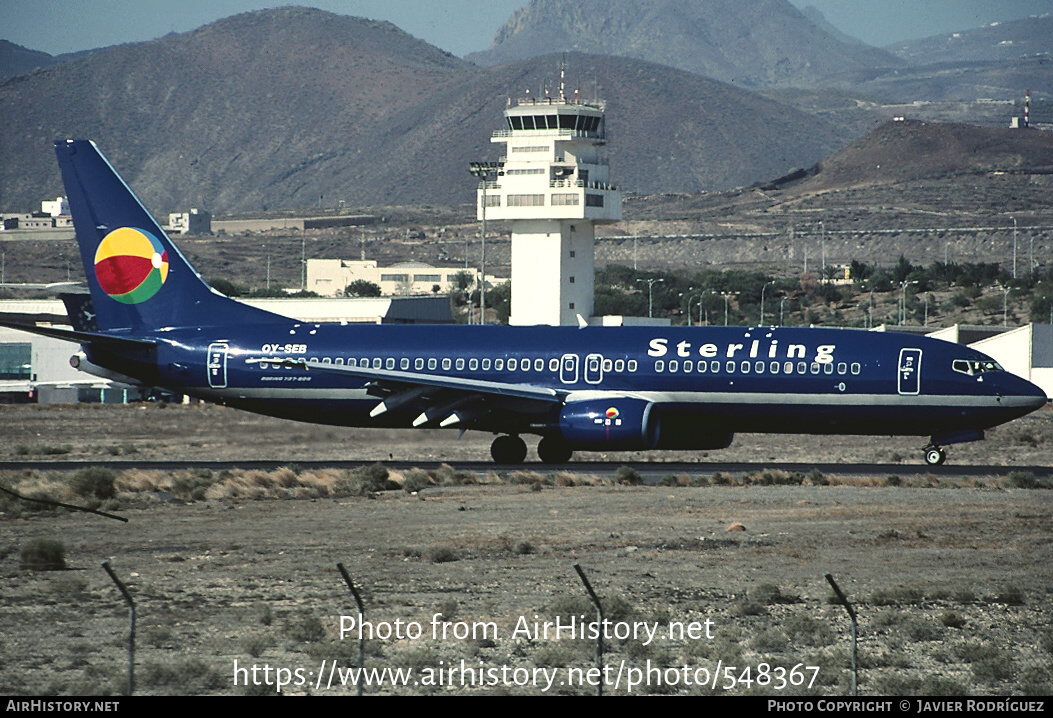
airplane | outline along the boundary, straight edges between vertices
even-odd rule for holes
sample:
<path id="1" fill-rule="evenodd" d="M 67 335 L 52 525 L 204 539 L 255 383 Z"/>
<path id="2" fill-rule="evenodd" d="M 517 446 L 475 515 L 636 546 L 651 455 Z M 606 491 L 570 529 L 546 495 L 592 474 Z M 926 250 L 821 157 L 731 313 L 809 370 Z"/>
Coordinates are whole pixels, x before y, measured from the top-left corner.
<path id="1" fill-rule="evenodd" d="M 443 427 L 494 433 L 490 455 L 499 464 L 520 464 L 528 454 L 523 435 L 538 435 L 537 454 L 543 463 L 568 462 L 575 451 L 715 450 L 728 447 L 738 432 L 771 433 L 928 436 L 923 459 L 933 465 L 944 463 L 947 445 L 983 439 L 985 430 L 1025 415 L 1047 403 L 1043 391 L 974 349 L 932 338 L 851 329 L 744 326 L 690 327 L 499 326 L 342 325 L 305 323 L 243 304 L 214 290 L 200 276 L 94 144 L 86 140 L 56 140 L 55 149 L 69 202 L 90 293 L 91 308 L 68 306 L 73 330 L 2 320 L 0 324 L 81 344 L 71 362 L 81 370 L 267 415 L 308 422 L 359 427 Z"/>

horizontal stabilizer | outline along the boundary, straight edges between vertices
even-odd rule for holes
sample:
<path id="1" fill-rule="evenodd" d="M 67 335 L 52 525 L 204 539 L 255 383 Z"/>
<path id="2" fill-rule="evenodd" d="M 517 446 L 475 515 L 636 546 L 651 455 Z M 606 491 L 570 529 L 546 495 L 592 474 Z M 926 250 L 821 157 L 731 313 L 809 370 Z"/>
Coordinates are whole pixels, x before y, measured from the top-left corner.
<path id="1" fill-rule="evenodd" d="M 100 332 L 91 332 L 61 329 L 53 326 L 46 326 L 6 320 L 0 314 L 0 326 L 1 326 L 81 344 L 92 344 L 117 348 L 148 349 L 156 346 L 158 342 L 151 340 L 121 336 Z"/>

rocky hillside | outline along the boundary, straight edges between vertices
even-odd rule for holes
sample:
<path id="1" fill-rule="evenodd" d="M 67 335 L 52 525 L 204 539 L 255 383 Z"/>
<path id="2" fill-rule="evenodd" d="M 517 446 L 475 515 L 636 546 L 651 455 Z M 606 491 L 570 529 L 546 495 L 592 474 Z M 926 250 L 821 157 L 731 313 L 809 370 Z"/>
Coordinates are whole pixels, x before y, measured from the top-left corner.
<path id="1" fill-rule="evenodd" d="M 798 191 L 856 188 L 865 186 L 902 183 L 921 179 L 944 178 L 962 175 L 1015 174 L 1043 176 L 1053 174 L 1053 133 L 1030 130 L 905 121 L 888 123 L 819 163 L 813 176 L 796 185 Z"/>
<path id="2" fill-rule="evenodd" d="M 914 65 L 926 65 L 938 63 L 960 63 L 996 61 L 1043 54 L 1049 62 L 1051 50 L 1050 38 L 1053 38 L 1053 16 L 1046 15 L 998 23 L 990 23 L 982 27 L 906 41 L 890 45 L 886 49 Z"/>
<path id="3" fill-rule="evenodd" d="M 47 53 L 26 48 L 6 40 L 0 39 L 0 79 L 23 74 L 54 64 L 54 58 Z"/>
<path id="4" fill-rule="evenodd" d="M 190 32 L 143 43 L 110 47 L 79 59 L 0 82 L 0 210 L 23 212 L 62 190 L 51 147 L 54 137 L 92 137 L 150 207 L 160 213 L 197 205 L 223 214 L 289 207 L 421 203 L 444 204 L 471 201 L 473 186 L 465 167 L 470 160 L 494 158 L 498 150 L 489 141 L 508 99 L 556 82 L 560 57 L 537 58 L 483 70 L 406 34 L 392 25 L 302 8 L 284 8 L 237 15 Z M 616 183 L 629 190 L 648 192 L 693 191 L 751 184 L 812 164 L 850 139 L 831 123 L 735 87 L 667 67 L 629 59 L 574 55 L 568 58 L 570 82 L 609 101 L 610 154 Z"/>
<path id="5" fill-rule="evenodd" d="M 564 50 L 624 56 L 662 64 L 747 87 L 810 86 L 845 72 L 904 65 L 903 61 L 882 50 L 860 44 L 843 42 L 817 26 L 787 0 L 708 0 L 704 3 L 691 0 L 535 0 L 515 14 L 498 32 L 490 49 L 467 57 L 485 66 Z"/>

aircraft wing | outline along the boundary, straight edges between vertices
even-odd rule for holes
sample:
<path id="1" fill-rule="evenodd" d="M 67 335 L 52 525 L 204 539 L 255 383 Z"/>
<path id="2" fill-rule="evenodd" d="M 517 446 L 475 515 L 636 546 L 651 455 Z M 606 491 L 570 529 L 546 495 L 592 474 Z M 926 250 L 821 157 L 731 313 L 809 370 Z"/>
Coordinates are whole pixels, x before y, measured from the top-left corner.
<path id="1" fill-rule="evenodd" d="M 413 425 L 418 426 L 437 421 L 442 426 L 465 424 L 499 407 L 510 408 L 510 402 L 533 404 L 535 410 L 563 403 L 567 393 L 547 387 L 518 383 L 499 382 L 426 373 L 329 364 L 277 357 L 249 357 L 245 363 L 266 363 L 310 372 L 315 371 L 370 380 L 381 401 L 370 415 L 377 416 L 393 409 L 408 406 L 420 409 L 420 413 Z"/>

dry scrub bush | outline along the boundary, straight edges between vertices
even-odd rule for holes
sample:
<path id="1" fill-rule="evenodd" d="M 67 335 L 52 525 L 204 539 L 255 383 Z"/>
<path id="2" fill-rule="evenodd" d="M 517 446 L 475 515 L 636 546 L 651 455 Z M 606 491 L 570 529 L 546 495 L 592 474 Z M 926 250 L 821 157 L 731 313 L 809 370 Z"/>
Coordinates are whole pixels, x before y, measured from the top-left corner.
<path id="1" fill-rule="evenodd" d="M 20 559 L 20 568 L 26 570 L 48 571 L 57 570 L 64 570 L 66 567 L 64 555 L 65 550 L 62 542 L 56 539 L 43 537 L 38 537 L 29 540 L 21 550 Z"/>

